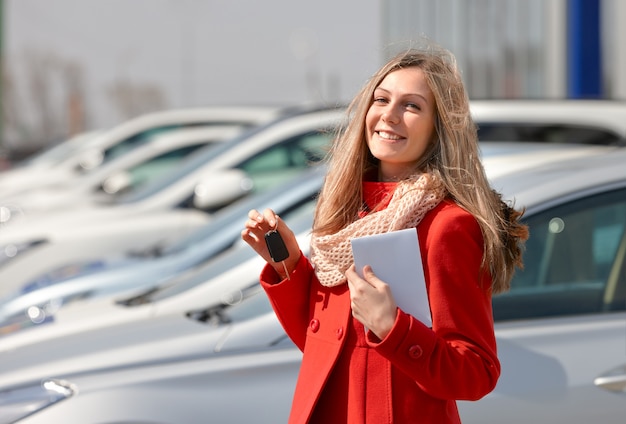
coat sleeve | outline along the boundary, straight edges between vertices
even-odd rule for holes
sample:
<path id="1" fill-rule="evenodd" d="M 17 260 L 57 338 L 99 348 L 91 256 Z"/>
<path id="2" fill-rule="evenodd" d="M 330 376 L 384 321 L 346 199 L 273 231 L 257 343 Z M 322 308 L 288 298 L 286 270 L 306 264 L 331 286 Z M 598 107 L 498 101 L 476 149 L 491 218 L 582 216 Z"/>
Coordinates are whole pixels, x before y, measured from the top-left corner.
<path id="1" fill-rule="evenodd" d="M 480 271 L 483 252 L 483 240 L 480 228 L 474 217 L 457 206 L 448 205 L 440 210 L 436 209 L 423 220 L 418 229 L 433 323 L 432 330 L 416 319 L 399 309 L 393 329 L 382 342 L 370 333 L 368 342 L 399 369 L 406 374 L 431 396 L 442 399 L 477 400 L 492 391 L 500 374 L 500 366 L 497 356 L 492 314 L 489 275 Z"/>
<path id="2" fill-rule="evenodd" d="M 273 268 L 268 264 L 263 268 L 260 278 L 261 285 L 266 292 L 276 316 L 287 334 L 297 347 L 302 351 L 304 350 L 307 328 L 310 320 L 309 307 L 309 299 L 311 282 L 314 272 L 308 258 L 301 252 L 300 259 L 288 278 L 281 281 L 279 276 Z"/>

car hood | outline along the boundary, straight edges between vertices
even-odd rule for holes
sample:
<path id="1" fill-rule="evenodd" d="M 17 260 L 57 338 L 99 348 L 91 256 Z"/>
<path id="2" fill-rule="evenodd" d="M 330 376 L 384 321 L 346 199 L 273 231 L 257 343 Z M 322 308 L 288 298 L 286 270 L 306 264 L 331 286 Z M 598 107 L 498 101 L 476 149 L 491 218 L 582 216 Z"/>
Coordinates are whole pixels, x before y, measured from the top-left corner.
<path id="1" fill-rule="evenodd" d="M 74 190 L 73 187 L 53 186 L 39 189 L 33 189 L 18 193 L 13 196 L 4 198 L 2 203 L 19 210 L 26 216 L 32 213 L 37 214 L 44 212 L 65 211 L 69 208 L 73 209 L 80 208 L 87 208 L 92 207 L 94 203 L 91 198 L 78 190 Z"/>
<path id="2" fill-rule="evenodd" d="M 214 352 L 218 344 L 228 330 L 228 326 L 211 326 L 188 318 L 182 314 L 177 314 L 102 328 L 98 331 L 75 334 L 65 337 L 47 340 L 44 346 L 26 346 L 1 353 L 0 370 L 3 387 L 19 384 L 39 381 L 43 378 L 65 378 L 69 375 L 91 371 L 102 371 L 142 364 L 166 361 L 176 358 Z"/>
<path id="3" fill-rule="evenodd" d="M 219 324 L 214 321 L 203 322 L 195 318 L 179 313 L 110 326 L 93 332 L 87 332 L 60 338 L 54 338 L 39 346 L 26 346 L 1 353 L 0 372 L 3 376 L 0 388 L 35 383 L 47 378 L 57 378 L 71 380 L 72 376 L 174 362 L 215 355 L 225 355 L 236 352 L 256 350 L 284 343 L 291 345 L 263 293 L 258 291 L 256 301 L 267 302 L 264 312 L 249 319 L 242 319 L 233 324 Z"/>
<path id="4" fill-rule="evenodd" d="M 35 166 L 26 166 L 22 168 L 17 168 L 7 171 L 0 179 L 0 189 L 6 201 L 10 195 L 12 197 L 28 193 L 32 190 L 39 190 L 42 185 L 47 185 L 66 181 L 73 176 L 73 172 L 69 169 L 61 167 Z"/>

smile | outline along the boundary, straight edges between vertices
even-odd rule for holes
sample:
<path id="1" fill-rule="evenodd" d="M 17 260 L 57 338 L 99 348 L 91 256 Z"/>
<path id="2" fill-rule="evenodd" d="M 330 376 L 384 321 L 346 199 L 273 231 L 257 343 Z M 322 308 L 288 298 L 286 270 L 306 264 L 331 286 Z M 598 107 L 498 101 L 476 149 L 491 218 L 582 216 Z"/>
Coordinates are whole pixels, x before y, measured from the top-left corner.
<path id="1" fill-rule="evenodd" d="M 396 134 L 382 131 L 376 131 L 376 132 L 380 138 L 388 140 L 399 140 L 404 138 Z"/>

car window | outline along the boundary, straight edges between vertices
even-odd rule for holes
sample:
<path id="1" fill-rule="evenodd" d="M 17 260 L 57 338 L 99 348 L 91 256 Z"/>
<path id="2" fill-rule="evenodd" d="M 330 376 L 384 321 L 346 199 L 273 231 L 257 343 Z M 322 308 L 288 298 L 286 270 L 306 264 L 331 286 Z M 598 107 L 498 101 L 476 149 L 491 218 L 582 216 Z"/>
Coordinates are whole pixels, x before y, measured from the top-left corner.
<path id="1" fill-rule="evenodd" d="M 217 146 L 211 146 L 207 149 L 201 149 L 182 165 L 152 182 L 136 192 L 125 196 L 116 197 L 116 204 L 127 204 L 141 201 L 174 184 L 182 178 L 191 174 L 205 166 L 207 162 L 214 160 L 231 149 L 236 149 L 240 146 L 245 145 L 252 137 L 265 131 L 269 128 L 281 121 L 291 118 L 287 116 L 275 121 L 270 122 L 266 124 L 252 128 L 230 140 Z M 248 163 L 247 161 L 238 165 L 243 169 Z M 258 187 L 268 188 L 263 183 L 259 182 Z M 264 152 L 271 152 L 272 147 Z M 330 140 L 330 134 L 326 140 Z M 295 137 L 296 140 L 302 137 Z"/>
<path id="2" fill-rule="evenodd" d="M 138 189 L 176 167 L 191 154 L 200 148 L 210 145 L 214 145 L 215 143 L 198 142 L 200 143 L 188 145 L 169 151 L 163 153 L 157 156 L 153 157 L 133 166 L 126 170 L 129 180 L 129 185 L 120 191 L 115 191 L 109 194 L 118 195 L 125 195 Z M 105 186 L 106 182 L 97 189 L 108 193 L 110 191 Z"/>
<path id="3" fill-rule="evenodd" d="M 129 169 L 132 181 L 132 190 L 172 169 L 180 163 L 180 161 L 186 158 L 198 149 L 214 143 L 208 143 L 203 142 L 186 146 L 167 152 L 155 157 L 150 160 Z"/>
<path id="4" fill-rule="evenodd" d="M 316 131 L 293 137 L 273 146 L 266 150 L 239 164 L 237 168 L 243 170 L 252 180 L 256 191 L 263 191 L 297 175 L 303 170 L 320 161 L 326 153 L 331 142 L 332 132 L 328 131 Z"/>
<path id="5" fill-rule="evenodd" d="M 621 136 L 607 129 L 593 127 L 573 125 L 566 125 L 522 123 L 490 123 L 486 122 L 478 124 L 478 136 L 480 141 L 511 141 L 534 142 L 559 143 L 590 144 L 608 145 L 615 144 L 622 142 Z"/>
<path id="6" fill-rule="evenodd" d="M 103 153 L 103 164 L 121 156 L 125 153 L 137 147 L 145 144 L 151 141 L 155 138 L 159 136 L 176 130 L 188 128 L 216 126 L 223 125 L 244 125 L 244 123 L 228 122 L 214 122 L 193 121 L 185 123 L 174 124 L 152 127 L 135 134 L 106 149 Z"/>
<path id="7" fill-rule="evenodd" d="M 161 134 L 185 127 L 184 125 L 167 125 L 165 126 L 155 127 L 140 132 L 108 148 L 104 152 L 103 164 L 122 155 L 132 149 L 136 147 L 144 144 Z"/>
<path id="8" fill-rule="evenodd" d="M 493 296 L 494 317 L 496 321 L 607 312 L 626 309 L 626 279 L 625 275 L 626 259 L 626 190 L 622 189 L 585 198 L 552 208 L 528 217 L 526 221 L 529 226 L 530 236 L 526 244 L 524 255 L 524 270 L 518 270 L 511 283 L 510 292 Z"/>

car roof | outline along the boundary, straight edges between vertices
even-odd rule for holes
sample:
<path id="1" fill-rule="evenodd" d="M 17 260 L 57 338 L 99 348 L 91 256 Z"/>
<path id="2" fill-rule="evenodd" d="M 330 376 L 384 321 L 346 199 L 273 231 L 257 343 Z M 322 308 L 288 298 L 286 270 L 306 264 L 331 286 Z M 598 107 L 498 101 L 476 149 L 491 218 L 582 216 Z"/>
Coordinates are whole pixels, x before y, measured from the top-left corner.
<path id="1" fill-rule="evenodd" d="M 575 198 L 608 187 L 626 187 L 626 149 L 622 147 L 598 146 L 589 149 L 576 145 L 559 145 L 561 147 L 545 151 L 545 158 L 540 154 L 522 154 L 522 150 L 506 155 L 488 157 L 482 160 L 493 188 L 503 193 L 504 197 L 515 201 L 516 205 L 525 207 L 529 213 L 540 205 L 545 208 L 568 197 Z M 502 169 L 507 168 L 507 162 L 509 167 L 508 171 Z"/>
<path id="2" fill-rule="evenodd" d="M 514 122 L 523 123 L 565 124 L 609 129 L 622 137 L 626 139 L 626 102 L 617 100 L 567 99 L 554 100 L 546 99 L 527 100 L 523 99 L 505 99 L 495 100 L 470 100 L 470 109 L 474 120 L 478 123 L 479 128 L 481 123 L 510 123 Z"/>

